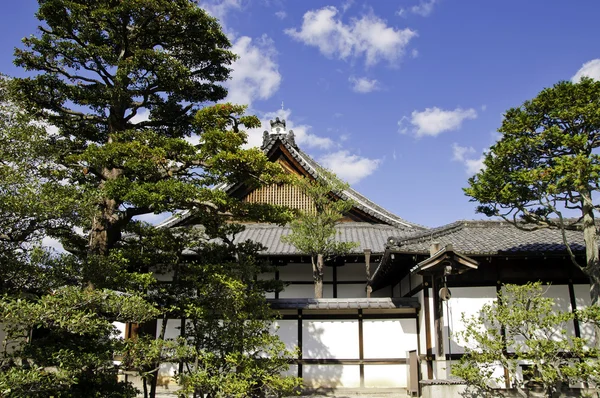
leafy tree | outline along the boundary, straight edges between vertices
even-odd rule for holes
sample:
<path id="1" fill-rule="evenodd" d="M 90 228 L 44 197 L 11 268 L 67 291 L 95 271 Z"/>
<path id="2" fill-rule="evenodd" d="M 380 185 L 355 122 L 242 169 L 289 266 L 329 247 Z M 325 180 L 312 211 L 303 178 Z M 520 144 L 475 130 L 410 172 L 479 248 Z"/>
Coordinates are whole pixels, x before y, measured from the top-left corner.
<path id="1" fill-rule="evenodd" d="M 19 340 L 16 348 L 2 358 L 3 375 L 18 375 L 0 385 L 9 387 L 1 393 L 8 396 L 36 396 L 26 389 L 42 380 L 47 388 L 34 393 L 43 396 L 131 396 L 131 389 L 113 378 L 118 367 L 111 359 L 122 349 L 127 354 L 129 345 L 115 337 L 112 321 L 143 321 L 157 314 L 164 318 L 187 315 L 191 318 L 207 315 L 193 302 L 183 308 L 180 294 L 217 291 L 218 283 L 239 288 L 253 286 L 232 261 L 204 265 L 202 276 L 181 285 L 183 271 L 171 288 L 163 289 L 151 275 L 161 267 L 173 270 L 182 269 L 183 244 L 192 242 L 194 234 L 183 231 L 169 234 L 135 221 L 135 216 L 191 208 L 200 220 L 218 214 L 259 221 L 280 221 L 288 218 L 285 209 L 243 203 L 212 187 L 221 184 L 243 183 L 257 186 L 281 181 L 281 167 L 270 162 L 259 149 L 242 150 L 247 137 L 242 128 L 258 126 L 258 118 L 244 115 L 245 107 L 226 104 L 205 107 L 207 102 L 223 99 L 227 91 L 218 84 L 229 77 L 229 66 L 235 58 L 217 22 L 190 0 L 39 0 L 39 35 L 24 39 L 25 49 L 17 49 L 15 62 L 35 75 L 10 80 L 11 101 L 28 115 L 8 136 L 2 155 L 2 176 L 18 173 L 0 184 L 1 222 L 15 229 L 2 231 L 0 269 L 4 274 L 6 264 L 12 264 L 11 281 L 4 284 L 1 320 L 21 325 L 8 333 L 17 337 L 39 329 L 48 337 L 43 353 L 34 339 Z M 223 305 L 249 315 L 247 320 L 265 328 L 269 320 L 256 297 L 262 287 L 254 286 L 247 295 L 222 294 Z M 283 389 L 288 385 L 275 371 L 257 373 L 262 359 L 246 356 L 246 373 L 238 366 L 239 383 L 257 386 L 255 380 Z M 164 339 L 139 338 L 135 349 L 160 353 L 150 365 L 159 365 L 173 345 Z M 43 235 L 58 238 L 69 253 L 51 255 L 38 246 Z M 141 369 L 150 384 L 150 395 L 156 392 L 157 366 Z M 213 383 L 232 368 L 216 367 L 205 381 Z M 194 345 L 180 339 L 174 349 L 190 353 Z M 272 343 L 275 355 L 275 341 L 255 339 L 255 346 Z M 45 305 L 56 309 L 45 315 L 36 309 Z M 205 358 L 196 351 L 195 363 L 203 366 Z M 235 248 L 228 246 L 229 254 L 220 258 L 236 258 Z M 220 335 L 222 344 L 230 344 L 231 334 Z M 128 304 L 139 310 L 135 313 L 120 311 Z M 11 383 L 23 376 L 20 391 Z M 29 151 L 19 161 L 21 146 Z M 109 308 L 101 304 L 102 299 L 115 305 Z M 54 126 L 57 130 L 49 133 L 44 126 Z M 272 360 L 286 362 L 285 354 Z"/>
<path id="2" fill-rule="evenodd" d="M 593 196 L 599 191 L 600 161 L 598 150 L 600 143 L 600 82 L 585 78 L 578 83 L 564 81 L 542 91 L 535 98 L 507 111 L 499 131 L 502 135 L 501 139 L 491 147 L 484 160 L 485 168 L 469 180 L 469 187 L 465 189 L 466 194 L 479 203 L 478 211 L 490 216 L 499 216 L 523 229 L 556 228 L 562 231 L 563 240 L 573 263 L 581 268 L 590 278 L 592 303 L 597 304 L 600 292 L 600 260 L 598 248 L 598 230 L 594 219 L 599 208 Z M 566 230 L 582 230 L 586 248 L 586 264 L 579 264 L 565 235 Z M 576 214 L 574 219 L 567 218 L 567 214 Z"/>
<path id="3" fill-rule="evenodd" d="M 219 182 L 232 182 L 259 176 L 267 166 L 257 151 L 241 151 L 238 146 L 245 138 L 238 130 L 242 126 L 256 127 L 259 119 L 242 115 L 243 109 L 225 104 L 204 112 L 204 124 L 194 123 L 197 113 L 206 102 L 224 99 L 227 90 L 217 84 L 228 78 L 234 54 L 229 51 L 230 44 L 217 22 L 191 0 L 152 0 L 141 3 L 137 0 L 40 0 L 40 7 L 36 15 L 41 22 L 40 35 L 24 38 L 25 48 L 15 50 L 15 63 L 29 71 L 42 72 L 32 77 L 14 79 L 14 89 L 23 105 L 41 120 L 59 129 L 52 143 L 60 151 L 55 161 L 69 172 L 65 180 L 79 188 L 82 199 L 93 202 L 95 210 L 89 226 L 89 254 L 105 255 L 119 241 L 123 228 L 133 217 L 148 213 L 158 213 L 222 200 L 221 194 L 209 188 Z M 202 134 L 203 140 L 199 148 L 185 140 L 193 134 Z M 233 131 L 218 129 L 232 123 Z"/>
<path id="4" fill-rule="evenodd" d="M 315 179 L 305 177 L 297 179 L 296 183 L 304 195 L 308 197 L 313 205 L 312 209 L 308 211 L 303 211 L 290 223 L 291 231 L 289 235 L 282 237 L 283 241 L 291 244 L 302 253 L 310 256 L 312 264 L 315 293 L 315 298 L 323 298 L 323 286 L 324 264 L 325 260 L 345 254 L 357 246 L 357 242 L 336 242 L 336 226 L 345 213 L 349 211 L 354 204 L 350 199 L 342 200 L 340 197 L 349 185 L 342 182 L 330 171 L 319 169 L 319 176 Z"/>
<path id="5" fill-rule="evenodd" d="M 572 312 L 559 312 L 554 306 L 554 300 L 543 296 L 543 286 L 538 282 L 522 286 L 512 285 L 505 285 L 497 301 L 483 306 L 479 314 L 467 319 L 462 315 L 466 330 L 458 335 L 465 343 L 465 354 L 452 369 L 453 374 L 464 379 L 468 384 L 476 389 L 480 396 L 493 396 L 500 393 L 492 389 L 493 385 L 504 385 L 504 376 L 494 376 L 494 370 L 503 367 L 508 370 L 511 383 L 522 395 L 526 397 L 526 390 L 538 385 L 548 397 L 560 396 L 562 387 L 571 384 L 597 382 L 600 369 L 597 349 L 587 347 L 587 340 L 567 334 L 567 326 L 572 323 L 575 316 Z M 595 305 L 592 310 L 585 310 L 579 315 L 580 319 L 596 322 L 598 313 Z M 520 373 L 519 369 L 523 364 L 527 365 Z"/>

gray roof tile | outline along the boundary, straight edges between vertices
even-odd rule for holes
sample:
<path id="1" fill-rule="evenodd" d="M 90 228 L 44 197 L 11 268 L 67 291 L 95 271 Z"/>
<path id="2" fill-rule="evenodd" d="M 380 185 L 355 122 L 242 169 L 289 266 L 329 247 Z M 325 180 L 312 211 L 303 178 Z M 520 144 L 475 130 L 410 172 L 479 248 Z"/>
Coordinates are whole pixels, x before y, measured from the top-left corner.
<path id="1" fill-rule="evenodd" d="M 365 298 L 343 299 L 296 299 L 292 298 L 290 299 L 269 299 L 267 300 L 272 307 L 278 309 L 325 310 L 360 309 L 388 309 L 411 308 L 419 308 L 418 298 Z"/>
<path id="2" fill-rule="evenodd" d="M 336 228 L 338 232 L 335 239 L 340 242 L 358 242 L 359 246 L 352 250 L 354 254 L 363 253 L 365 249 L 371 249 L 374 254 L 379 254 L 383 253 L 388 237 L 393 236 L 407 236 L 411 233 L 405 229 L 393 227 L 389 225 L 364 223 L 362 222 L 347 222 L 339 224 Z M 251 240 L 264 245 L 267 249 L 260 254 L 267 255 L 292 255 L 303 254 L 296 250 L 294 246 L 281 242 L 281 237 L 287 235 L 291 232 L 291 228 L 287 226 L 282 227 L 274 224 L 245 224 L 246 229 L 237 235 L 234 242 L 242 242 L 247 240 Z"/>
<path id="3" fill-rule="evenodd" d="M 391 249 L 411 253 L 428 253 L 432 241 L 440 242 L 441 246 L 451 244 L 456 252 L 471 255 L 486 255 L 531 252 L 564 252 L 566 249 L 563 243 L 561 233 L 554 229 L 540 229 L 532 231 L 524 231 L 505 221 L 467 221 L 463 220 L 437 228 L 415 234 L 408 237 L 399 236 L 396 240 L 397 244 L 387 246 Z M 572 250 L 581 251 L 585 249 L 582 232 L 577 231 L 566 231 L 567 238 Z"/>

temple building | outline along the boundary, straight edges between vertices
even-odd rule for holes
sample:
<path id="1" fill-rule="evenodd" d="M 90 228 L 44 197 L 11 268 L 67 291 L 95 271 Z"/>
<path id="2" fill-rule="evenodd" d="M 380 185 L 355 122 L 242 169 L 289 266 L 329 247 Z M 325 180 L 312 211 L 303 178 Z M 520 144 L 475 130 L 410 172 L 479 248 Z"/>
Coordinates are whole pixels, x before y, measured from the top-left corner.
<path id="1" fill-rule="evenodd" d="M 311 259 L 280 239 L 291 231 L 289 227 L 257 223 L 247 224 L 245 231 L 235 236 L 237 241 L 253 240 L 267 247 L 261 254 L 276 266 L 276 272 L 261 277 L 285 281 L 285 289 L 268 297 L 270 304 L 283 314 L 277 325 L 279 335 L 289 347 L 298 346 L 300 354 L 291 371 L 302 377 L 307 388 L 390 388 L 407 389 L 410 394 L 419 394 L 419 380 L 449 378 L 451 361 L 459 358 L 464 349 L 454 337 L 461 329 L 461 314 L 475 315 L 483 304 L 494 301 L 503 284 L 542 280 L 550 285 L 545 293 L 555 298 L 560 309 L 572 310 L 590 304 L 588 278 L 571 264 L 559 232 L 549 229 L 527 232 L 501 221 L 460 221 L 434 229 L 415 224 L 384 209 L 351 188 L 342 193 L 342 198 L 352 199 L 354 205 L 337 226 L 336 240 L 359 243 L 347 256 L 325 265 L 323 299 L 314 299 Z M 271 124 L 271 131 L 264 133 L 262 149 L 270 161 L 279 163 L 287 172 L 314 179 L 322 168 L 297 145 L 292 131 L 287 131 L 285 120 L 275 119 Z M 252 190 L 239 185 L 225 187 L 228 194 L 246 201 L 283 205 L 298 209 L 307 209 L 312 204 L 292 185 L 273 185 Z M 193 213 L 185 212 L 164 222 L 162 226 L 166 228 L 193 224 Z M 581 232 L 567 232 L 572 249 L 583 258 L 585 252 Z M 575 321 L 568 332 L 576 336 L 590 334 Z"/>

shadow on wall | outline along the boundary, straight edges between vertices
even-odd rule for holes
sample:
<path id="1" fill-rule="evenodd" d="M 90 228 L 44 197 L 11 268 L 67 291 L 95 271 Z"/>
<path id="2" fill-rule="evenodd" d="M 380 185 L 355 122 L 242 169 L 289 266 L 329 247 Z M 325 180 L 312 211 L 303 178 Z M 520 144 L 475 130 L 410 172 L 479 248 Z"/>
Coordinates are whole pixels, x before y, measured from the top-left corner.
<path id="1" fill-rule="evenodd" d="M 317 360 L 318 364 L 304 364 L 302 374 L 304 381 L 305 388 L 315 393 L 325 393 L 334 391 L 337 387 L 343 387 L 342 382 L 344 367 L 332 352 L 331 347 L 323 340 L 327 337 L 331 337 L 332 331 L 326 331 L 324 326 L 315 326 L 331 324 L 334 322 L 311 322 L 303 321 L 303 359 Z M 356 366 L 357 377 L 359 373 L 357 365 L 346 365 L 346 366 Z M 338 336 L 338 338 L 343 340 L 345 336 Z M 323 360 L 328 360 L 325 364 Z"/>

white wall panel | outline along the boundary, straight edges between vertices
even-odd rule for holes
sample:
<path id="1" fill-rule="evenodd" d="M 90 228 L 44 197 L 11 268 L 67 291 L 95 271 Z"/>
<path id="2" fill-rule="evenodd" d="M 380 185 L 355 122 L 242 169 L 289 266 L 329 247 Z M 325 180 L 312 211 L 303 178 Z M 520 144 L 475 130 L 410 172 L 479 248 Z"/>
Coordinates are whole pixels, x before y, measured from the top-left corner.
<path id="1" fill-rule="evenodd" d="M 267 273 L 262 273 L 258 275 L 257 279 L 260 280 L 274 280 L 275 278 L 275 272 L 265 272 Z"/>
<path id="2" fill-rule="evenodd" d="M 576 304 L 576 309 L 583 309 L 591 304 L 590 292 L 589 294 L 590 284 L 578 284 L 573 286 Z M 586 339 L 589 341 L 593 341 L 595 334 L 594 329 L 591 325 L 580 322 L 580 327 L 581 337 Z"/>
<path id="3" fill-rule="evenodd" d="M 165 339 L 172 339 L 176 338 L 180 336 L 181 324 L 181 319 L 170 319 L 167 321 L 167 325 L 165 333 Z M 158 337 L 160 331 L 162 327 L 162 318 L 157 321 L 157 330 L 156 332 Z"/>
<path id="4" fill-rule="evenodd" d="M 387 365 L 367 365 L 364 366 L 364 385 L 368 388 L 407 388 L 407 379 L 408 365 L 401 364 Z"/>
<path id="5" fill-rule="evenodd" d="M 303 343 L 302 352 L 303 358 L 320 359 L 358 359 L 359 355 L 358 324 L 358 320 L 303 320 Z"/>
<path id="6" fill-rule="evenodd" d="M 303 285 L 289 285 L 284 288 L 284 290 L 279 293 L 279 298 L 314 298 L 314 286 L 309 284 Z"/>
<path id="7" fill-rule="evenodd" d="M 493 302 L 497 297 L 495 285 L 490 287 L 465 287 L 461 288 L 455 287 L 451 288 L 452 297 L 448 302 L 448 307 L 444 303 L 444 342 L 445 352 L 449 354 L 448 339 L 448 326 L 451 330 L 451 354 L 464 353 L 464 347 L 465 343 L 459 339 L 457 334 L 465 330 L 464 325 L 461 320 L 463 312 L 467 318 L 478 314 L 483 305 Z M 435 336 L 432 337 L 435 343 Z M 433 305 L 431 308 L 433 315 Z M 434 324 L 432 318 L 432 328 Z"/>
<path id="8" fill-rule="evenodd" d="M 407 351 L 417 350 L 416 319 L 383 319 L 379 320 L 373 319 L 365 319 L 363 322 L 363 351 L 365 359 L 382 358 L 407 358 Z"/>
<path id="9" fill-rule="evenodd" d="M 273 323 L 273 330 L 277 332 L 275 332 L 286 346 L 286 349 L 290 350 L 295 349 L 298 345 L 298 320 L 278 320 Z"/>
<path id="10" fill-rule="evenodd" d="M 366 298 L 366 284 L 345 284 L 341 285 L 337 284 L 337 298 Z"/>
<path id="11" fill-rule="evenodd" d="M 366 285 L 366 267 L 365 263 L 346 263 L 346 264 L 337 268 L 337 280 L 342 281 L 363 281 Z M 374 272 L 373 264 L 371 266 L 371 272 Z"/>
<path id="12" fill-rule="evenodd" d="M 278 267 L 279 272 L 280 276 L 280 280 L 285 281 L 308 281 L 312 280 L 312 265 L 309 263 L 292 263 L 287 265 Z"/>
<path id="13" fill-rule="evenodd" d="M 303 377 L 304 385 L 308 387 L 331 387 L 354 388 L 360 387 L 360 370 L 358 365 L 303 365 Z"/>
<path id="14" fill-rule="evenodd" d="M 126 327 L 126 323 L 118 322 L 113 322 L 113 324 L 116 328 L 118 331 L 118 338 L 124 339 L 125 337 Z M 2 338 L 2 332 L 0 328 L 0 342 L 5 339 Z"/>

